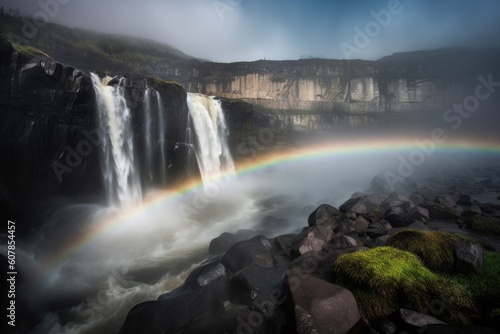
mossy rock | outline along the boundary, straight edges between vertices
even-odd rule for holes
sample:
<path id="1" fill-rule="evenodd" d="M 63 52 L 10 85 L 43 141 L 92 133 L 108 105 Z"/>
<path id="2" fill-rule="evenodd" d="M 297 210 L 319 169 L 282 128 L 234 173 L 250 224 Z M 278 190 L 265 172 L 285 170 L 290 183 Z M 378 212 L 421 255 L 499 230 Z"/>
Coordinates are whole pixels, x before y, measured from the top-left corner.
<path id="1" fill-rule="evenodd" d="M 471 296 L 461 285 L 433 272 L 424 265 L 418 257 L 414 254 L 391 247 L 378 247 L 370 250 L 340 256 L 333 265 L 333 270 L 336 283 L 350 289 L 357 299 L 362 314 L 365 320 L 369 322 L 381 319 L 402 308 L 407 308 L 423 312 L 427 312 L 434 301 L 448 300 L 446 304 L 439 313 L 439 318 L 447 322 L 464 324 L 469 323 L 469 315 L 475 312 Z"/>
<path id="2" fill-rule="evenodd" d="M 482 233 L 491 234 L 500 236 L 500 219 L 492 217 L 488 217 L 477 215 L 468 218 L 467 222 L 471 229 Z"/>
<path id="3" fill-rule="evenodd" d="M 464 276 L 457 276 L 453 278 L 456 282 L 472 293 L 474 301 L 482 316 L 487 320 L 500 322 L 500 253 L 497 252 L 487 251 L 485 255 L 482 273 Z"/>
<path id="4" fill-rule="evenodd" d="M 436 231 L 404 230 L 393 235 L 388 241 L 387 245 L 402 250 L 410 252 L 416 255 L 421 259 L 425 266 L 434 271 L 445 272 L 453 272 L 455 262 L 454 255 L 454 244 L 458 241 L 471 241 L 470 239 L 459 235 L 446 232 Z"/>

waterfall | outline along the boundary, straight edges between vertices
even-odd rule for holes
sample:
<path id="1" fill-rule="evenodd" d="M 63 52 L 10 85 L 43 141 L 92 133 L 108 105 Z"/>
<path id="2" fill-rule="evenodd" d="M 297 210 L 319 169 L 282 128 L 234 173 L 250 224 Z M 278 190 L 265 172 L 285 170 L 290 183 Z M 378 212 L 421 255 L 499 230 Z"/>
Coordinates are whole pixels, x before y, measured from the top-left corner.
<path id="1" fill-rule="evenodd" d="M 211 97 L 201 94 L 189 93 L 187 98 L 190 117 L 194 126 L 195 138 L 195 152 L 203 182 L 209 181 L 221 175 L 222 172 L 234 172 L 234 163 L 230 153 L 227 141 L 227 129 L 220 102 Z"/>
<path id="2" fill-rule="evenodd" d="M 166 126 L 164 114 L 165 109 L 159 92 L 153 89 L 147 88 L 144 97 L 144 137 L 145 147 L 144 149 L 145 159 L 144 163 L 147 175 L 147 179 L 150 185 L 156 176 L 161 181 L 161 185 L 165 185 L 167 176 L 166 175 L 167 170 L 166 161 Z"/>
<path id="3" fill-rule="evenodd" d="M 166 126 L 164 114 L 164 106 L 159 92 L 155 90 L 156 94 L 157 107 L 158 121 L 158 132 L 160 156 L 160 176 L 163 186 L 166 182 L 166 174 L 167 170 L 166 161 L 166 138 L 165 134 Z"/>
<path id="4" fill-rule="evenodd" d="M 95 74 L 91 74 L 93 85 L 96 92 L 99 124 L 102 135 L 103 133 L 102 148 L 102 155 L 101 164 L 108 204 L 122 207 L 139 202 L 142 196 L 139 174 L 134 162 L 133 134 L 130 122 L 131 114 L 124 95 L 124 89 L 125 79 L 121 78 L 117 86 L 107 86 L 111 78 L 107 77 L 102 80 Z"/>
<path id="5" fill-rule="evenodd" d="M 148 87 L 145 92 L 144 101 L 144 119 L 145 153 L 145 164 L 147 171 L 147 177 L 149 182 L 151 182 L 153 178 L 153 173 L 152 169 L 153 165 L 152 156 L 152 139 L 151 137 L 152 133 L 151 129 L 152 125 L 152 114 L 151 97 L 150 90 Z"/>

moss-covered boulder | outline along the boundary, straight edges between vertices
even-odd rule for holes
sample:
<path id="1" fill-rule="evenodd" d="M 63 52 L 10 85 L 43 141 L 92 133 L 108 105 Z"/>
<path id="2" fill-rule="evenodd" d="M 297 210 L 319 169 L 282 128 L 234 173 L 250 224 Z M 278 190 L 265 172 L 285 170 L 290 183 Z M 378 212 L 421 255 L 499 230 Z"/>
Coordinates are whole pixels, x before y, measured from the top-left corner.
<path id="1" fill-rule="evenodd" d="M 333 265 L 333 271 L 336 283 L 349 289 L 357 299 L 363 317 L 368 321 L 372 321 L 386 317 L 402 308 L 412 309 L 425 313 L 433 313 L 446 322 L 457 323 L 468 323 L 469 315 L 473 313 L 474 308 L 471 296 L 461 285 L 433 272 L 424 265 L 419 258 L 414 254 L 391 247 L 378 247 L 370 250 L 340 256 Z M 441 307 L 436 312 L 436 300 Z M 447 301 L 444 306 L 443 300 Z"/>
<path id="2" fill-rule="evenodd" d="M 432 270 L 442 272 L 452 272 L 456 269 L 461 269 L 457 265 L 458 260 L 462 258 L 461 253 L 457 255 L 458 246 L 460 242 L 473 243 L 470 239 L 459 235 L 446 232 L 436 231 L 408 230 L 404 230 L 393 235 L 389 240 L 387 244 L 389 246 L 413 253 L 418 256 L 427 267 Z M 477 257 L 482 257 L 482 254 L 477 254 Z M 475 271 L 480 271 L 480 264 L 478 264 L 479 268 Z M 477 261 L 483 262 L 482 258 Z"/>
<path id="3" fill-rule="evenodd" d="M 456 276 L 454 280 L 472 293 L 473 299 L 478 309 L 482 319 L 477 319 L 484 323 L 485 319 L 487 324 L 499 326 L 500 322 L 500 253 L 489 251 L 485 253 L 483 269 L 480 273 L 464 276 Z"/>
<path id="4" fill-rule="evenodd" d="M 466 221 L 471 229 L 479 232 L 496 235 L 500 235 L 500 220 L 499 218 L 476 215 L 471 217 Z"/>

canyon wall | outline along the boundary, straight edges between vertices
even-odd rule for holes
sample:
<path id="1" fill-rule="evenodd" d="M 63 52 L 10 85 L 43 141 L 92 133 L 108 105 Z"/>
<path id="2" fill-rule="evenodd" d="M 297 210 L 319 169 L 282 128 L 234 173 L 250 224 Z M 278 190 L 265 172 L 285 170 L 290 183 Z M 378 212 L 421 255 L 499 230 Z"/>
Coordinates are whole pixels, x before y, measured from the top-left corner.
<path id="1" fill-rule="evenodd" d="M 167 68 L 157 68 L 155 74 L 161 77 L 180 82 L 189 91 L 236 99 L 242 99 L 264 109 L 348 113 L 391 112 L 431 112 L 442 109 L 455 102 L 460 102 L 473 91 L 479 75 L 486 76 L 491 73 L 498 75 L 500 71 L 499 62 L 500 54 L 499 50 L 474 50 L 454 48 L 432 51 L 425 51 L 392 55 L 377 61 L 306 59 L 294 61 L 267 61 L 245 62 L 226 64 L 193 61 Z"/>

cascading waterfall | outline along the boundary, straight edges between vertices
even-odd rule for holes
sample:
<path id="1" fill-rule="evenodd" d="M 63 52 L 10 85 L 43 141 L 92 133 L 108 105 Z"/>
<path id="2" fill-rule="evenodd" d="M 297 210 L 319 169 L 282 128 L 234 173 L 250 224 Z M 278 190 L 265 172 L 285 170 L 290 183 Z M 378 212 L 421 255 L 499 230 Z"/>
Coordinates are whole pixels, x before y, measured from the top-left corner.
<path id="1" fill-rule="evenodd" d="M 166 174 L 167 170 L 166 161 L 166 139 L 165 132 L 166 126 L 164 114 L 164 106 L 159 92 L 155 90 L 156 96 L 157 105 L 158 123 L 158 132 L 160 156 L 160 175 L 163 186 L 166 182 Z"/>
<path id="2" fill-rule="evenodd" d="M 211 97 L 202 94 L 188 93 L 187 101 L 191 120 L 193 124 L 195 132 L 195 150 L 196 156 L 203 182 L 206 182 L 218 177 L 224 172 L 234 172 L 235 169 L 233 160 L 231 156 L 227 141 L 227 127 L 220 102 Z"/>
<path id="3" fill-rule="evenodd" d="M 144 97 L 144 138 L 145 146 L 144 150 L 145 158 L 145 168 L 146 178 L 150 185 L 153 181 L 157 176 L 161 185 L 165 185 L 167 177 L 166 154 L 166 126 L 164 112 L 165 109 L 163 103 L 160 93 L 153 89 L 147 88 Z"/>
<path id="4" fill-rule="evenodd" d="M 148 181 L 151 182 L 153 178 L 153 173 L 152 166 L 153 168 L 152 155 L 152 133 L 151 129 L 152 125 L 152 116 L 151 95 L 150 90 L 148 87 L 145 92 L 144 103 L 144 119 L 145 151 L 145 155 L 147 174 Z"/>
<path id="5" fill-rule="evenodd" d="M 107 85 L 113 79 L 108 77 L 101 80 L 96 74 L 92 74 L 92 79 L 97 98 L 99 124 L 102 135 L 102 149 L 101 164 L 108 204 L 113 206 L 124 207 L 141 201 L 143 190 L 166 185 L 167 177 L 167 141 L 165 109 L 160 93 L 156 89 L 146 88 L 144 93 L 143 140 L 143 160 L 141 164 L 133 159 L 138 155 L 134 153 L 134 134 L 131 124 L 131 112 L 125 97 L 125 79 L 121 78 L 117 85 Z M 191 171 L 192 159 L 190 152 L 193 151 L 204 183 L 218 177 L 224 172 L 234 173 L 234 163 L 230 153 L 227 141 L 227 128 L 220 102 L 211 97 L 205 95 L 188 93 L 187 101 L 189 109 L 189 125 L 186 131 L 189 149 L 187 167 Z M 142 178 L 142 187 L 139 166 L 144 174 Z"/>
<path id="6" fill-rule="evenodd" d="M 91 74 L 94 89 L 96 93 L 98 107 L 100 131 L 103 135 L 102 146 L 102 156 L 101 163 L 108 204 L 121 207 L 140 202 L 142 195 L 139 174 L 134 161 L 133 132 L 131 128 L 130 121 L 131 114 L 124 95 L 124 89 L 125 79 L 121 78 L 116 86 L 109 86 L 108 84 L 112 78 L 107 77 L 102 80 L 95 74 Z"/>

